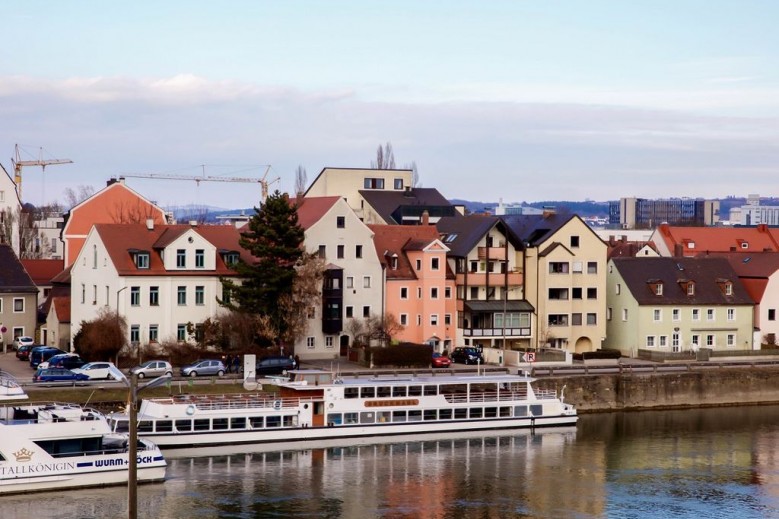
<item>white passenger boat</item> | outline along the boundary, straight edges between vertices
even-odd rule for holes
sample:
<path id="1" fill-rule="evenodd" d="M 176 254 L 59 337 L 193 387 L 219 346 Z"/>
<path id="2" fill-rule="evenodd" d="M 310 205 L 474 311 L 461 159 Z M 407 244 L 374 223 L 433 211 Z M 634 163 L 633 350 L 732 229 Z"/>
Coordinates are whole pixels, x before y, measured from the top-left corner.
<path id="1" fill-rule="evenodd" d="M 279 394 L 252 393 L 232 395 L 205 396 L 185 395 L 144 400 L 138 413 L 138 434 L 164 448 L 198 447 L 247 443 L 303 441 L 359 437 L 499 429 L 572 426 L 578 419 L 576 410 L 553 391 L 534 390 L 530 377 L 506 374 L 413 376 L 397 377 L 377 376 L 366 378 L 339 377 L 328 371 L 297 370 L 290 372 L 292 380 L 278 381 Z M 109 418 L 115 433 L 128 431 L 128 415 L 115 412 Z"/>
<path id="2" fill-rule="evenodd" d="M 27 399 L 28 397 L 22 387 L 12 375 L 4 371 L 0 370 L 0 401 L 13 401 Z"/>
<path id="3" fill-rule="evenodd" d="M 23 402 L 16 404 L 9 404 L 0 408 L 0 495 L 44 490 L 112 485 L 128 483 L 128 436 L 111 432 L 106 416 L 98 411 L 73 404 L 34 404 Z M 159 449 L 149 441 L 140 440 L 137 451 L 137 482 L 149 482 L 165 479 L 166 463 Z"/>

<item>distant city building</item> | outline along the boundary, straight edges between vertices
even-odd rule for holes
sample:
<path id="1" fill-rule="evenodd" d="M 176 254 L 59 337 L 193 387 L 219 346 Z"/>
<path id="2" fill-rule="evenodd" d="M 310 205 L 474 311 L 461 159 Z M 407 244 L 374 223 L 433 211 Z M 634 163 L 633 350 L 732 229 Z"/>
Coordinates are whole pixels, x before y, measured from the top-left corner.
<path id="1" fill-rule="evenodd" d="M 609 202 L 609 224 L 624 229 L 646 229 L 653 228 L 663 223 L 678 226 L 713 226 L 719 222 L 719 201 L 711 200 L 681 198 L 675 199 L 662 199 L 654 200 L 632 197 L 628 198 L 621 198 L 619 202 Z"/>
<path id="2" fill-rule="evenodd" d="M 779 206 L 760 206 L 760 196 L 756 194 L 749 194 L 746 205 L 732 208 L 729 215 L 731 225 L 754 226 L 763 224 L 771 226 L 779 226 Z"/>
<path id="3" fill-rule="evenodd" d="M 498 204 L 495 208 L 494 214 L 497 216 L 508 215 L 542 215 L 547 208 L 537 208 L 529 206 L 524 206 L 520 204 L 516 204 L 504 205 L 502 199 L 500 199 Z"/>

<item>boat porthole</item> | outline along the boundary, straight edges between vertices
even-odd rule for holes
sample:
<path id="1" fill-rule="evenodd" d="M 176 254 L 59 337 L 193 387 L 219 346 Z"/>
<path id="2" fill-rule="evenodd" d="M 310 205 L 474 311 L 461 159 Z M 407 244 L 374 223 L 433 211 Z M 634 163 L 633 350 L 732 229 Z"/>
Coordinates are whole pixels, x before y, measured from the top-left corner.
<path id="1" fill-rule="evenodd" d="M 331 410 L 334 406 L 334 404 L 332 403 L 331 404 L 330 402 L 329 407 Z"/>
<path id="2" fill-rule="evenodd" d="M 274 409 L 278 410 L 279 409 L 281 408 L 281 401 L 279 400 L 275 400 L 273 404 Z"/>
<path id="3" fill-rule="evenodd" d="M 193 405 L 189 405 L 186 409 L 186 413 L 189 415 L 193 415 L 195 412 L 195 406 Z"/>
<path id="4" fill-rule="evenodd" d="M 308 404 L 304 404 L 303 408 L 306 409 L 310 408 L 309 407 L 309 406 Z"/>

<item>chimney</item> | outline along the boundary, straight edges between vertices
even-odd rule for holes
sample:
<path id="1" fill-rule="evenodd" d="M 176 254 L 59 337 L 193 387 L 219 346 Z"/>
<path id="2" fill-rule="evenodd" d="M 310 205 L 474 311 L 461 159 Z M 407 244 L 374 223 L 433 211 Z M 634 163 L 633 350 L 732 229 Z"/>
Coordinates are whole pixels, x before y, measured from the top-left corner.
<path id="1" fill-rule="evenodd" d="M 622 235 L 621 238 L 621 242 L 623 243 L 627 243 L 628 239 L 627 235 Z"/>
<path id="2" fill-rule="evenodd" d="M 543 209 L 543 218 L 547 218 L 551 216 L 556 214 L 556 210 L 555 207 L 551 206 L 544 206 Z"/>
<path id="3" fill-rule="evenodd" d="M 608 244 L 613 247 L 614 246 L 616 245 L 615 236 L 613 235 L 609 235 Z"/>
<path id="4" fill-rule="evenodd" d="M 675 244 L 674 247 L 674 251 L 673 253 L 674 257 L 682 257 L 684 256 L 683 252 L 684 248 L 683 249 L 683 244 Z"/>
<path id="5" fill-rule="evenodd" d="M 193 227 L 197 227 L 198 224 L 197 220 L 190 220 L 189 223 L 190 226 Z"/>
<path id="6" fill-rule="evenodd" d="M 146 224 L 147 230 L 151 230 L 150 231 L 154 229 L 154 219 L 148 218 L 150 219 L 146 219 Z"/>
<path id="7" fill-rule="evenodd" d="M 429 224 L 429 215 L 428 210 L 425 209 L 422 213 L 421 218 L 421 225 L 428 226 Z"/>

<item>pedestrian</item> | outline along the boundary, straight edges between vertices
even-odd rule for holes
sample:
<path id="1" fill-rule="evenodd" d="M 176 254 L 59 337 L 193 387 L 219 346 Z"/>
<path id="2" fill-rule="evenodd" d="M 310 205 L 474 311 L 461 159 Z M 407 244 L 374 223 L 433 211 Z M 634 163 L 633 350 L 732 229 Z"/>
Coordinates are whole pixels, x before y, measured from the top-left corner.
<path id="1" fill-rule="evenodd" d="M 233 372 L 237 374 L 240 373 L 241 367 L 241 358 L 239 355 L 235 355 L 233 359 Z"/>
<path id="2" fill-rule="evenodd" d="M 298 369 L 300 368 L 300 360 L 298 355 L 296 354 L 294 357 L 295 368 Z"/>
<path id="3" fill-rule="evenodd" d="M 231 373 L 232 365 L 232 356 L 228 354 L 224 362 L 227 373 Z"/>

